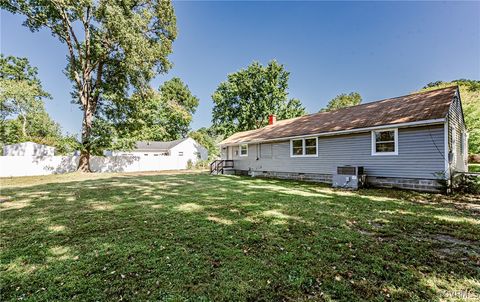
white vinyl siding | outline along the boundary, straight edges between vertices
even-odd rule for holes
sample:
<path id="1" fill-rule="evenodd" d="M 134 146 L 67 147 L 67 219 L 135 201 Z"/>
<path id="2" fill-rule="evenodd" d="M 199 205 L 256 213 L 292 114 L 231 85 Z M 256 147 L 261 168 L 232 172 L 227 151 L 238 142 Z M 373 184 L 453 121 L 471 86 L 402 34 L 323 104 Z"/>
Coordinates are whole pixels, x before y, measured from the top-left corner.
<path id="1" fill-rule="evenodd" d="M 443 125 L 426 126 L 398 129 L 398 143 L 400 147 L 398 156 L 371 156 L 371 133 L 367 132 L 334 136 L 318 137 L 317 157 L 291 157 L 291 140 L 270 143 L 273 151 L 270 158 L 260 157 L 259 161 L 254 149 L 250 145 L 248 157 L 235 156 L 235 169 L 242 170 L 284 172 L 334 174 L 337 166 L 351 165 L 364 166 L 366 175 L 380 177 L 396 177 L 430 179 L 435 179 L 437 174 L 445 170 L 444 135 L 444 129 Z M 239 146 L 234 146 L 234 153 L 239 154 Z M 262 148 L 268 143 L 262 143 Z"/>
<path id="2" fill-rule="evenodd" d="M 449 111 L 448 120 L 449 120 L 448 127 L 448 144 L 447 151 L 452 154 L 447 157 L 450 161 L 449 163 L 451 172 L 457 171 L 461 171 L 463 172 L 468 171 L 468 150 L 461 150 L 465 145 L 467 138 L 463 138 L 464 133 L 467 131 L 464 121 L 463 116 L 461 105 L 461 101 L 457 98 L 455 98 L 450 107 Z"/>

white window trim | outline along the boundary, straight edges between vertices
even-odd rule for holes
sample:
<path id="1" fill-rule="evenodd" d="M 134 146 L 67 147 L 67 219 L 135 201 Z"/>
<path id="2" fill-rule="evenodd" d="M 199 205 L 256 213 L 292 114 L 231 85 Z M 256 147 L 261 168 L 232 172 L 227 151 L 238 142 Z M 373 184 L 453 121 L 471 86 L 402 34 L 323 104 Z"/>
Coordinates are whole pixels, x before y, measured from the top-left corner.
<path id="1" fill-rule="evenodd" d="M 302 138 L 292 139 L 290 141 L 290 157 L 318 157 L 318 137 L 304 137 L 306 138 Z M 315 139 L 316 141 L 316 153 L 314 154 L 304 154 L 306 153 L 306 149 L 305 140 L 307 140 L 308 139 Z M 293 152 L 293 141 L 298 141 L 296 140 L 301 140 L 302 142 L 302 155 L 294 155 Z"/>
<path id="2" fill-rule="evenodd" d="M 247 157 L 248 155 L 248 148 L 249 150 L 248 144 L 242 144 L 240 145 L 239 146 L 239 156 L 243 157 Z M 246 154 L 242 154 L 242 146 L 246 146 Z"/>
<path id="3" fill-rule="evenodd" d="M 374 156 L 394 156 L 398 155 L 398 128 L 392 128 L 388 129 L 376 130 L 371 131 L 371 155 Z M 376 152 L 376 133 L 382 132 L 386 132 L 387 131 L 394 131 L 394 141 L 395 151 L 393 152 Z"/>

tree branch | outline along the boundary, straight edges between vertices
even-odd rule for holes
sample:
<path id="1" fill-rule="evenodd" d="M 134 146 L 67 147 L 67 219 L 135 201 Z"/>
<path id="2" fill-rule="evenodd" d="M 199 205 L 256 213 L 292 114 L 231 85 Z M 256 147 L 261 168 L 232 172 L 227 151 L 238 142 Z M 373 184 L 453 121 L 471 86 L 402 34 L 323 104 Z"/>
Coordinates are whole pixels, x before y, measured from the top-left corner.
<path id="1" fill-rule="evenodd" d="M 85 98 L 84 93 L 84 89 L 85 81 L 80 80 L 80 76 L 75 69 L 76 64 L 77 66 L 75 52 L 73 46 L 72 39 L 73 37 L 77 50 L 79 62 L 83 69 L 81 54 L 81 50 L 80 45 L 71 25 L 71 23 L 66 13 L 61 4 L 57 3 L 56 1 L 52 1 L 62 17 L 62 24 L 64 28 L 65 34 L 65 40 L 67 44 L 69 51 L 71 60 L 70 65 L 71 65 L 70 69 L 73 74 L 76 83 L 79 88 L 78 94 L 81 102 L 85 109 L 88 105 L 88 98 Z M 83 74 L 82 77 L 85 80 Z"/>
<path id="2" fill-rule="evenodd" d="M 86 12 L 86 17 L 81 19 L 84 27 L 85 37 L 85 66 L 86 64 L 85 69 L 87 70 L 89 69 L 90 55 L 90 30 L 89 26 L 90 16 L 90 6 L 88 6 Z"/>
<path id="3" fill-rule="evenodd" d="M 95 90 L 99 89 L 100 84 L 102 80 L 101 78 L 102 78 L 104 62 L 102 61 L 100 61 L 97 68 L 97 77 L 94 86 L 95 87 L 91 90 Z M 98 100 L 100 93 L 101 92 L 95 91 L 95 94 L 92 101 L 93 103 L 93 112 L 95 112 L 98 101 Z"/>

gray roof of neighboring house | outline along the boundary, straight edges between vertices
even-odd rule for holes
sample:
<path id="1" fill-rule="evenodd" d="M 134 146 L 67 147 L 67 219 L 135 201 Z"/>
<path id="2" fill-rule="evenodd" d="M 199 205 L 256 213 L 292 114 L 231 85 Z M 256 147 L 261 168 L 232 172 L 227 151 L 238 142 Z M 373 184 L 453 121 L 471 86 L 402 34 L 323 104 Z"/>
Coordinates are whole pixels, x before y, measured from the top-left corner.
<path id="1" fill-rule="evenodd" d="M 185 139 L 181 139 L 172 141 L 161 142 L 155 141 L 144 141 L 136 142 L 136 144 L 134 150 L 137 151 L 145 152 L 162 151 L 168 151 L 182 142 L 188 139 L 189 138 L 183 138 Z"/>

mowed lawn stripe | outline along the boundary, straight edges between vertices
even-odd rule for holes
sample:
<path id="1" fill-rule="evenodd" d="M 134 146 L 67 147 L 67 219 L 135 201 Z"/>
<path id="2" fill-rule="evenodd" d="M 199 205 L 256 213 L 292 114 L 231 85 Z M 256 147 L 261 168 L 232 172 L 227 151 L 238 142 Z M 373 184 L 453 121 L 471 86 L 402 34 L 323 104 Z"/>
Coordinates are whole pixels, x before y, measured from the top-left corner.
<path id="1" fill-rule="evenodd" d="M 445 196 L 390 190 L 363 189 L 357 192 L 334 190 L 325 185 L 300 182 L 232 176 L 212 176 L 200 173 L 159 174 L 85 175 L 59 175 L 29 179 L 25 187 L 21 179 L 1 179 L 2 196 L 7 198 L 0 206 L 1 257 L 0 300 L 158 300 L 169 301 L 332 300 L 348 301 L 363 300 L 455 300 L 454 294 L 461 292 L 480 296 L 480 247 L 479 202 L 477 196 Z"/>

